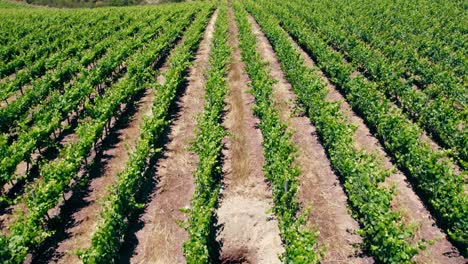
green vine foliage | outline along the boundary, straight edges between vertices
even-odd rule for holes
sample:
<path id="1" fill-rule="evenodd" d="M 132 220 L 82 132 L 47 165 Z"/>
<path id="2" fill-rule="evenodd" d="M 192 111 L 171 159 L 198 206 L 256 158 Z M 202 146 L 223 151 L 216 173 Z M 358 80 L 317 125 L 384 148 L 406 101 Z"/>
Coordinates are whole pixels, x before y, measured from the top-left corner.
<path id="1" fill-rule="evenodd" d="M 128 226 L 127 217 L 134 210 L 141 209 L 142 205 L 136 202 L 136 197 L 141 189 L 144 182 L 143 174 L 148 162 L 160 150 L 155 147 L 165 132 L 169 122 L 168 118 L 170 105 L 174 102 L 178 89 L 185 78 L 184 74 L 190 65 L 191 60 L 201 38 L 209 16 L 213 9 L 211 5 L 204 8 L 190 26 L 185 34 L 183 43 L 172 52 L 169 59 L 170 68 L 166 74 L 165 84 L 155 87 L 157 96 L 152 109 L 152 116 L 146 118 L 141 130 L 141 134 L 135 150 L 131 154 L 123 172 L 119 173 L 117 182 L 107 197 L 104 209 L 100 216 L 100 223 L 92 238 L 92 243 L 89 249 L 79 252 L 80 257 L 84 263 L 112 263 L 116 262 L 119 249 Z M 153 81 L 151 70 L 147 68 L 149 79 Z"/>
<path id="2" fill-rule="evenodd" d="M 104 57 L 99 60 L 94 68 L 88 71 L 85 64 L 81 65 L 81 69 L 80 73 L 82 77 L 75 81 L 72 85 L 68 84 L 63 88 L 66 91 L 49 91 L 47 102 L 37 106 L 36 111 L 31 114 L 31 118 L 21 122 L 20 126 L 26 128 L 32 122 L 32 126 L 28 129 L 25 129 L 18 133 L 17 138 L 8 148 L 0 162 L 0 185 L 2 186 L 9 181 L 13 180 L 14 173 L 18 164 L 22 161 L 29 161 L 34 150 L 44 147 L 50 141 L 50 137 L 55 131 L 63 129 L 62 121 L 65 121 L 70 113 L 78 112 L 79 108 L 82 107 L 86 109 L 80 116 L 80 121 L 99 112 L 93 110 L 92 104 L 93 102 L 89 99 L 93 93 L 99 93 L 96 88 L 114 72 L 116 68 L 134 52 L 161 34 L 164 34 L 163 26 L 174 19 L 180 19 L 178 11 L 161 16 L 157 14 L 151 20 L 159 18 L 152 27 L 145 27 L 148 21 L 142 21 L 132 26 L 128 29 L 110 38 L 108 43 L 104 46 L 98 47 L 98 49 L 108 48 Z M 107 47 L 123 37 L 136 37 L 136 39 L 128 41 L 120 47 L 111 48 Z M 138 28 L 143 28 L 142 32 L 138 32 Z M 36 89 L 32 92 L 40 91 L 40 87 Z M 28 96 L 26 95 L 19 99 L 22 100 Z M 33 104 L 28 107 L 32 108 Z"/>
<path id="3" fill-rule="evenodd" d="M 198 120 L 196 138 L 192 148 L 199 157 L 199 163 L 194 173 L 195 189 L 191 202 L 191 208 L 186 211 L 189 217 L 185 225 L 189 235 L 188 240 L 184 243 L 183 248 L 187 263 L 212 263 L 217 261 L 214 256 L 213 237 L 215 221 L 215 210 L 217 206 L 221 185 L 220 181 L 221 173 L 220 157 L 222 146 L 222 139 L 227 135 L 221 123 L 223 110 L 225 106 L 225 98 L 228 92 L 226 76 L 231 56 L 231 50 L 228 44 L 227 2 L 223 0 L 219 2 L 217 21 L 216 19 L 210 58 L 210 65 L 205 86 L 205 103 L 203 115 Z"/>
<path id="4" fill-rule="evenodd" d="M 307 210 L 303 213 L 299 213 L 299 206 L 295 199 L 299 183 L 297 178 L 300 174 L 299 168 L 294 164 L 297 153 L 286 125 L 280 119 L 279 113 L 275 108 L 272 102 L 272 89 L 274 81 L 269 75 L 268 67 L 256 50 L 257 46 L 256 38 L 252 31 L 252 27 L 247 19 L 247 13 L 236 1 L 234 5 L 236 18 L 239 30 L 240 45 L 242 58 L 246 65 L 246 69 L 251 81 L 252 92 L 255 98 L 254 113 L 260 120 L 259 126 L 263 136 L 263 150 L 265 158 L 264 172 L 266 177 L 271 183 L 274 201 L 274 212 L 278 219 L 281 236 L 286 250 L 280 259 L 286 263 L 319 263 L 320 252 L 316 243 L 317 233 L 305 227 Z"/>
<path id="5" fill-rule="evenodd" d="M 389 154 L 393 156 L 398 167 L 405 172 L 416 188 L 422 195 L 423 199 L 446 231 L 450 238 L 463 254 L 467 254 L 468 236 L 468 197 L 463 189 L 466 172 L 456 173 L 453 162 L 449 159 L 444 151 L 432 149 L 430 145 L 420 139 L 423 133 L 421 129 L 404 115 L 400 109 L 391 107 L 390 102 L 385 96 L 376 83 L 364 80 L 363 76 L 349 77 L 355 70 L 353 65 L 343 63 L 343 55 L 335 51 L 308 29 L 307 23 L 291 14 L 272 8 L 281 20 L 281 24 L 291 35 L 318 63 L 318 67 L 328 75 L 330 79 L 344 94 L 349 103 L 358 114 L 360 114 L 370 128 L 375 131 L 376 136 L 382 141 Z"/>
<path id="6" fill-rule="evenodd" d="M 375 156 L 356 150 L 353 137 L 355 128 L 347 123 L 337 103 L 328 102 L 325 98 L 327 91 L 325 85 L 311 68 L 307 67 L 285 32 L 279 26 L 278 21 L 265 13 L 265 6 L 261 7 L 251 1 L 246 1 L 245 6 L 254 16 L 272 45 L 287 79 L 291 83 L 300 103 L 306 108 L 309 117 L 315 126 L 334 168 L 338 171 L 342 180 L 355 217 L 361 225 L 360 233 L 364 238 L 364 246 L 375 258 L 384 263 L 409 263 L 420 247 L 410 242 L 413 236 L 413 230 L 402 222 L 400 213 L 392 211 L 390 204 L 393 196 L 392 190 L 380 187 L 380 184 L 390 173 L 383 169 L 379 161 Z M 349 75 L 337 74 L 334 79 L 346 79 Z M 273 5 L 268 7 L 274 9 Z"/>
<path id="7" fill-rule="evenodd" d="M 466 112 L 462 111 L 463 107 L 453 107 L 457 105 L 461 106 L 466 105 L 466 97 L 468 93 L 465 88 L 450 87 L 451 82 L 445 82 L 439 85 L 435 85 L 431 82 L 431 88 L 421 90 L 412 88 L 412 80 L 404 80 L 400 77 L 405 75 L 406 68 L 398 64 L 389 63 L 381 53 L 371 48 L 362 41 L 345 32 L 337 25 L 317 26 L 322 24 L 326 18 L 310 15 L 314 8 L 306 7 L 298 1 L 287 3 L 282 10 L 297 14 L 306 22 L 316 26 L 307 28 L 319 36 L 330 46 L 340 51 L 353 65 L 355 69 L 361 68 L 365 76 L 376 82 L 390 99 L 399 104 L 406 114 L 421 125 L 427 132 L 443 146 L 451 150 L 450 155 L 457 159 L 461 165 L 467 162 L 468 154 L 468 135 L 467 128 L 462 125 L 466 120 Z M 452 96 L 444 96 L 443 91 L 436 92 L 437 89 L 442 90 L 447 88 L 457 95 Z"/>
<path id="8" fill-rule="evenodd" d="M 41 168 L 41 180 L 36 183 L 33 190 L 28 190 L 23 200 L 28 209 L 27 213 L 18 213 L 15 220 L 9 228 L 11 232 L 8 237 L 1 236 L 1 243 L 5 244 L 0 256 L 0 260 L 5 263 L 21 263 L 30 248 L 43 242 L 53 232 L 46 229 L 45 220 L 48 210 L 56 206 L 72 180 L 76 178 L 79 170 L 84 164 L 93 146 L 104 133 L 109 124 L 111 119 L 119 110 L 122 104 L 132 102 L 135 95 L 143 89 L 148 77 L 148 69 L 158 56 L 168 50 L 182 34 L 184 29 L 190 24 L 192 15 L 197 9 L 191 8 L 192 12 L 180 12 L 180 19 L 175 23 L 165 25 L 166 29 L 157 39 L 136 52 L 127 61 L 127 74 L 122 78 L 102 97 L 97 98 L 94 103 L 88 107 L 87 111 L 91 111 L 90 118 L 79 124 L 76 130 L 78 141 L 68 145 L 60 151 L 60 158 L 44 165 Z M 187 7 L 191 7 L 191 4 L 179 6 L 183 11 Z"/>

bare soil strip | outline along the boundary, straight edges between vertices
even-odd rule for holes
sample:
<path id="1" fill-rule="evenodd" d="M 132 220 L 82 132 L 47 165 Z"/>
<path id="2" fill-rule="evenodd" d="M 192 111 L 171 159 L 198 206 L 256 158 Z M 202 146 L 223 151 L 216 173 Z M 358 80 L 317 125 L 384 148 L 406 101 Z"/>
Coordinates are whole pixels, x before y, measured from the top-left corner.
<path id="1" fill-rule="evenodd" d="M 272 211 L 272 194 L 264 177 L 262 171 L 264 160 L 262 153 L 262 138 L 260 130 L 256 128 L 259 120 L 253 116 L 252 109 L 254 99 L 250 92 L 248 76 L 244 70 L 245 66 L 241 59 L 238 37 L 238 30 L 235 24 L 232 7 L 228 14 L 230 22 L 230 45 L 233 49 L 233 56 L 228 75 L 229 94 L 226 100 L 227 104 L 224 125 L 227 129 L 229 134 L 224 143 L 226 147 L 223 151 L 224 161 L 223 166 L 224 188 L 217 213 L 218 221 L 222 228 L 217 238 L 221 245 L 220 263 L 280 263 L 278 255 L 284 252 L 279 233 L 278 223 Z"/>
<path id="2" fill-rule="evenodd" d="M 209 66 L 209 56 L 217 12 L 215 11 L 205 31 L 203 39 L 196 54 L 194 64 L 190 69 L 188 79 L 188 85 L 185 92 L 177 103 L 178 115 L 171 125 L 167 148 L 157 163 L 156 172 L 152 176 L 158 184 L 141 218 L 143 227 L 135 233 L 137 244 L 130 263 L 184 263 L 185 259 L 182 250 L 182 246 L 187 237 L 185 230 L 176 223 L 185 220 L 185 215 L 178 209 L 190 207 L 190 200 L 194 191 L 193 172 L 196 168 L 198 158 L 193 151 L 189 150 L 190 143 L 195 139 L 196 116 L 203 112 L 204 98 L 204 85 L 206 80 L 204 75 Z M 158 82 L 164 82 L 160 78 Z"/>
<path id="3" fill-rule="evenodd" d="M 298 192 L 298 198 L 303 208 L 311 207 L 308 224 L 312 228 L 320 232 L 318 239 L 319 245 L 326 249 L 321 263 L 373 263 L 373 259 L 368 257 L 359 257 L 357 250 L 353 245 L 361 242 L 362 238 L 354 232 L 360 227 L 349 213 L 347 207 L 347 198 L 340 184 L 338 177 L 333 171 L 330 163 L 312 125 L 307 117 L 298 115 L 295 105 L 296 98 L 291 86 L 286 80 L 275 54 L 269 42 L 262 32 L 259 26 L 252 17 L 248 17 L 253 26 L 253 31 L 257 38 L 259 52 L 270 67 L 270 74 L 277 82 L 273 88 L 276 107 L 282 114 L 283 121 L 287 123 L 289 129 L 293 134 L 292 138 L 298 150 L 297 164 L 301 170 L 300 185 Z"/>
<path id="4" fill-rule="evenodd" d="M 391 185 L 395 185 L 396 189 L 394 204 L 394 209 L 402 211 L 403 216 L 407 223 L 414 223 L 417 227 L 415 240 L 435 240 L 434 245 L 428 245 L 426 249 L 416 256 L 414 260 L 418 263 L 466 263 L 466 261 L 447 239 L 446 235 L 438 228 L 435 221 L 420 199 L 411 187 L 403 173 L 395 168 L 390 157 L 388 156 L 379 142 L 371 133 L 369 129 L 361 118 L 355 114 L 350 106 L 334 85 L 332 85 L 322 72 L 318 70 L 316 73 L 321 76 L 330 91 L 327 97 L 328 101 L 341 101 L 341 109 L 350 122 L 357 127 L 355 138 L 358 149 L 362 149 L 375 154 L 380 157 L 385 167 L 391 169 L 395 169 L 395 173 L 388 177 L 386 184 Z M 304 50 L 303 50 L 291 39 L 291 40 L 302 55 L 307 65 L 312 66 L 316 64 Z"/>

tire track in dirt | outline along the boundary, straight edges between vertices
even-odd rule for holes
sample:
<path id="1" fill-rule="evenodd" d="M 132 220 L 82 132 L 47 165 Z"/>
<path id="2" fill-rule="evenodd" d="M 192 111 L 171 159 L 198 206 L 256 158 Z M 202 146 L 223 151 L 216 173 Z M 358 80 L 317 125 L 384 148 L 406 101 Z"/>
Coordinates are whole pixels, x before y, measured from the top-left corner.
<path id="1" fill-rule="evenodd" d="M 298 199 L 303 208 L 311 207 L 308 224 L 311 228 L 319 231 L 318 244 L 326 249 L 325 254 L 322 259 L 322 263 L 373 263 L 373 259 L 368 257 L 360 257 L 354 245 L 362 242 L 362 238 L 354 232 L 360 227 L 357 222 L 352 218 L 347 208 L 347 198 L 340 184 L 338 176 L 334 172 L 322 146 L 319 141 L 314 127 L 306 116 L 298 115 L 295 107 L 296 97 L 290 84 L 285 80 L 285 76 L 282 70 L 271 45 L 253 18 L 249 16 L 249 20 L 253 26 L 253 30 L 259 44 L 257 50 L 270 67 L 270 76 L 277 81 L 273 88 L 273 99 L 282 116 L 282 120 L 288 125 L 288 129 L 293 133 L 292 138 L 298 150 L 297 164 L 301 171 L 299 179 Z"/>
<path id="2" fill-rule="evenodd" d="M 157 169 L 153 177 L 157 186 L 151 197 L 141 218 L 143 227 L 135 233 L 137 244 L 130 262 L 135 263 L 184 263 L 185 259 L 182 250 L 182 246 L 187 237 L 186 231 L 176 223 L 185 219 L 185 215 L 178 210 L 182 208 L 190 207 L 190 200 L 194 191 L 193 172 L 196 168 L 198 159 L 195 153 L 189 149 L 191 143 L 195 138 L 196 116 L 203 112 L 204 100 L 204 86 L 206 79 L 204 75 L 209 66 L 209 56 L 215 23 L 217 16 L 216 10 L 208 24 L 196 55 L 194 63 L 190 68 L 188 78 L 188 85 L 185 92 L 177 103 L 177 108 L 180 109 L 175 119 L 171 124 L 166 151 L 157 163 Z M 161 78 L 157 81 L 161 83 L 165 80 Z"/>
<path id="3" fill-rule="evenodd" d="M 374 154 L 381 159 L 385 168 L 396 170 L 387 179 L 385 185 L 395 185 L 396 191 L 393 203 L 393 209 L 402 211 L 402 215 L 406 223 L 416 225 L 415 240 L 435 240 L 433 245 L 427 245 L 427 249 L 418 254 L 414 259 L 418 263 L 466 263 L 465 259 L 461 257 L 457 249 L 447 240 L 447 236 L 442 230 L 438 228 L 434 219 L 426 208 L 421 200 L 413 190 L 405 175 L 393 165 L 391 158 L 388 156 L 377 138 L 374 137 L 362 119 L 358 115 L 354 113 L 351 107 L 343 96 L 337 89 L 328 79 L 323 72 L 319 70 L 315 63 L 312 59 L 304 50 L 300 48 L 294 40 L 290 38 L 294 45 L 301 54 L 307 65 L 316 69 L 316 74 L 321 77 L 326 84 L 329 91 L 327 99 L 331 101 L 341 101 L 340 108 L 350 123 L 354 124 L 357 128 L 355 134 L 356 148 Z M 352 77 L 356 77 L 359 73 L 355 72 Z"/>
<path id="4" fill-rule="evenodd" d="M 262 153 L 262 136 L 260 130 L 256 127 L 260 121 L 251 113 L 255 98 L 249 93 L 248 76 L 244 70 L 245 66 L 241 59 L 237 27 L 235 23 L 233 11 L 231 7 L 228 14 L 230 25 L 230 45 L 233 49 L 232 63 L 230 65 L 228 76 L 229 94 L 226 100 L 227 104 L 224 124 L 230 135 L 223 141 L 226 147 L 223 151 L 224 161 L 222 170 L 224 189 L 217 214 L 219 224 L 223 227 L 218 236 L 217 240 L 221 242 L 220 263 L 280 263 L 277 255 L 284 252 L 279 233 L 278 223 L 273 213 L 269 212 L 273 206 L 272 195 L 262 171 L 264 160 Z"/>

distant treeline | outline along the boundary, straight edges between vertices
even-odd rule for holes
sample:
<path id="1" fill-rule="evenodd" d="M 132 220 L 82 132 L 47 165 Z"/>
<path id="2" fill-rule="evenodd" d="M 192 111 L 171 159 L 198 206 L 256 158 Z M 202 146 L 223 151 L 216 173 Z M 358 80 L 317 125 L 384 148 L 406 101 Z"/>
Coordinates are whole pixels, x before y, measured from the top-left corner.
<path id="1" fill-rule="evenodd" d="M 16 1 L 0 0 L 0 9 L 21 9 L 28 8 L 31 6 L 24 3 L 26 2 L 19 1 Z"/>
<path id="2" fill-rule="evenodd" d="M 143 4 L 151 4 L 167 2 L 181 2 L 185 0 L 23 0 L 28 4 L 48 6 L 53 7 L 65 7 L 70 8 L 89 7 L 112 6 L 125 6 Z"/>

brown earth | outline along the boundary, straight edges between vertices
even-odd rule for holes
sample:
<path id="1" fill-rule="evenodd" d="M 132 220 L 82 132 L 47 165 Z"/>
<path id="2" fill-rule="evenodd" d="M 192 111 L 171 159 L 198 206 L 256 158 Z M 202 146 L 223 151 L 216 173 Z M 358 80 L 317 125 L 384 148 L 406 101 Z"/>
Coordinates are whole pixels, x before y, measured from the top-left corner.
<path id="1" fill-rule="evenodd" d="M 189 207 L 191 198 L 194 190 L 193 173 L 199 160 L 195 153 L 189 149 L 190 143 L 195 139 L 196 117 L 203 112 L 204 98 L 204 86 L 206 79 L 204 75 L 209 67 L 209 56 L 217 12 L 215 11 L 205 31 L 203 39 L 196 54 L 194 64 L 190 69 L 188 79 L 188 85 L 185 93 L 177 103 L 178 115 L 172 123 L 167 146 L 162 158 L 158 160 L 156 172 L 153 177 L 157 183 L 156 189 L 149 201 L 141 218 L 143 226 L 136 234 L 137 244 L 130 263 L 184 263 L 185 259 L 182 250 L 182 246 L 187 237 L 186 231 L 176 223 L 183 220 L 187 217 L 178 209 Z"/>
<path id="2" fill-rule="evenodd" d="M 260 130 L 256 128 L 259 120 L 253 116 L 252 109 L 254 102 L 253 96 L 249 93 L 248 78 L 244 70 L 245 66 L 241 59 L 238 37 L 238 30 L 235 24 L 232 7 L 229 11 L 230 26 L 229 31 L 230 39 L 229 40 L 233 55 L 229 70 L 228 77 L 229 94 L 226 100 L 226 114 L 224 124 L 228 131 L 229 135 L 224 141 L 226 147 L 223 151 L 224 160 L 223 167 L 223 190 L 219 208 L 217 212 L 218 222 L 222 227 L 217 238 L 221 245 L 220 263 L 280 263 L 278 255 L 284 252 L 279 234 L 278 223 L 271 211 L 272 207 L 272 194 L 264 177 L 262 171 L 264 160 L 262 153 L 262 139 Z"/>
<path id="3" fill-rule="evenodd" d="M 316 135 L 315 128 L 307 117 L 297 115 L 295 105 L 296 98 L 291 86 L 286 80 L 272 47 L 253 18 L 249 17 L 254 33 L 257 37 L 258 51 L 269 65 L 271 77 L 277 81 L 273 88 L 273 99 L 282 116 L 283 121 L 288 125 L 288 129 L 292 132 L 292 139 L 298 151 L 297 164 L 301 171 L 299 179 L 300 185 L 298 192 L 298 199 L 303 208 L 310 208 L 308 227 L 319 231 L 318 244 L 326 250 L 322 259 L 322 263 L 373 263 L 372 258 L 358 257 L 356 248 L 352 245 L 362 242 L 362 238 L 354 232 L 360 227 L 357 222 L 352 218 L 347 208 L 347 198 L 340 184 L 338 176 L 334 174 L 330 163 Z"/>

